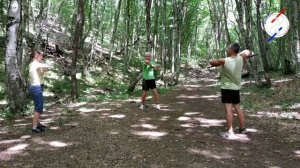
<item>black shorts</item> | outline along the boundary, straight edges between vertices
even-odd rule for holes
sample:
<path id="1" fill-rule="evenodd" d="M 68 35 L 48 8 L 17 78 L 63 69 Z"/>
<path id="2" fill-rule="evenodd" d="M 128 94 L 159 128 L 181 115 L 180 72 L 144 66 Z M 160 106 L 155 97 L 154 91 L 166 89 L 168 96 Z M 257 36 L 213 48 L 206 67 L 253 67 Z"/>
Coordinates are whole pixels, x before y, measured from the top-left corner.
<path id="1" fill-rule="evenodd" d="M 143 78 L 142 86 L 142 90 L 148 91 L 150 88 L 151 90 L 156 88 L 156 84 L 154 79 L 152 80 L 144 80 Z"/>
<path id="2" fill-rule="evenodd" d="M 235 90 L 221 89 L 221 95 L 222 103 L 238 104 L 240 103 L 240 94 L 239 90 Z"/>

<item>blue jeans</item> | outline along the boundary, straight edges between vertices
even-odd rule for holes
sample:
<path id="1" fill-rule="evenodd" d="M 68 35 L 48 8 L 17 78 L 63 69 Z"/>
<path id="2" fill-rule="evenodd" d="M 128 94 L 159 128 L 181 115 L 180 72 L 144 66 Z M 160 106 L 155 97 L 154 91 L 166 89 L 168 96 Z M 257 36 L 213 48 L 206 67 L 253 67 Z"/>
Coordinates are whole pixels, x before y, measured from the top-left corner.
<path id="1" fill-rule="evenodd" d="M 43 111 L 43 105 L 44 101 L 43 98 L 43 85 L 30 85 L 29 88 L 29 93 L 32 95 L 34 103 L 35 109 L 34 107 L 35 112 L 42 113 Z"/>

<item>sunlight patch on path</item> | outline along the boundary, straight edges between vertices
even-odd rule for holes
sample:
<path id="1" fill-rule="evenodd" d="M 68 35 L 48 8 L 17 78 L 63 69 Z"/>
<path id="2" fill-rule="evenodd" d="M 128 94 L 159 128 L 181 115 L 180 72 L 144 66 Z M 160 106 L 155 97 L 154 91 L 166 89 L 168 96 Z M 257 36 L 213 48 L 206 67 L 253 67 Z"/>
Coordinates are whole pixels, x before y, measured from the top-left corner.
<path id="1" fill-rule="evenodd" d="M 191 148 L 189 148 L 188 151 L 189 153 L 194 154 L 199 154 L 204 156 L 207 157 L 219 160 L 224 159 L 228 159 L 232 158 L 232 156 L 228 154 L 223 152 L 219 153 L 220 152 L 215 152 L 207 150 L 202 150 Z"/>
<path id="2" fill-rule="evenodd" d="M 48 129 L 51 130 L 59 130 L 61 128 L 57 126 L 52 126 Z"/>
<path id="3" fill-rule="evenodd" d="M 195 126 L 195 125 L 191 123 L 188 123 L 184 124 L 179 125 L 184 128 L 194 128 Z"/>
<path id="4" fill-rule="evenodd" d="M 12 126 L 16 127 L 19 127 L 31 125 L 31 123 L 21 123 L 19 124 L 15 124 Z"/>
<path id="5" fill-rule="evenodd" d="M 111 111 L 111 109 L 107 108 L 101 108 L 103 109 L 98 109 L 94 111 L 100 112 L 107 111 Z"/>
<path id="6" fill-rule="evenodd" d="M 135 135 L 145 138 L 150 139 L 157 140 L 164 136 L 168 134 L 167 132 L 150 131 L 132 131 L 132 134 Z"/>
<path id="7" fill-rule="evenodd" d="M 160 118 L 160 121 L 166 121 L 170 119 L 170 116 L 164 116 Z"/>
<path id="8" fill-rule="evenodd" d="M 25 140 L 23 139 L 12 139 L 10 140 L 4 140 L 0 141 L 0 145 L 6 144 L 10 144 L 22 142 Z"/>
<path id="9" fill-rule="evenodd" d="M 296 150 L 294 153 L 296 154 L 296 156 L 300 158 L 300 150 Z"/>
<path id="10" fill-rule="evenodd" d="M 126 115 L 122 114 L 116 114 L 114 115 L 110 115 L 109 118 L 122 119 L 126 117 Z"/>
<path id="11" fill-rule="evenodd" d="M 182 116 L 177 119 L 179 121 L 188 121 L 192 119 L 189 117 Z"/>
<path id="12" fill-rule="evenodd" d="M 218 82 L 220 80 L 216 79 L 206 78 L 201 78 L 201 81 L 208 82 Z"/>
<path id="13" fill-rule="evenodd" d="M 84 108 L 79 108 L 77 111 L 84 113 L 88 113 L 96 111 L 96 109 L 94 108 L 88 108 L 82 107 Z"/>
<path id="14" fill-rule="evenodd" d="M 185 112 L 184 115 L 186 116 L 190 116 L 200 114 L 200 112 Z"/>
<path id="15" fill-rule="evenodd" d="M 0 153 L 0 160 L 11 160 L 15 154 L 16 155 L 20 154 L 30 145 L 23 143 L 25 144 L 18 144 L 14 146 L 7 149 L 8 150 L 2 151 Z"/>
<path id="16" fill-rule="evenodd" d="M 300 103 L 295 103 L 297 104 L 293 104 L 290 108 L 291 109 L 296 109 L 300 108 Z"/>
<path id="17" fill-rule="evenodd" d="M 198 99 L 202 97 L 198 95 L 191 96 L 183 94 L 180 95 L 175 98 L 181 98 L 194 99 Z"/>
<path id="18" fill-rule="evenodd" d="M 215 84 L 205 85 L 208 87 L 217 87 L 218 85 L 216 82 Z"/>
<path id="19" fill-rule="evenodd" d="M 48 143 L 50 144 L 49 145 L 53 147 L 58 147 L 59 148 L 68 146 L 68 144 L 60 141 L 52 141 Z"/>
<path id="20" fill-rule="evenodd" d="M 156 129 L 159 127 L 151 124 L 136 124 L 131 126 L 133 128 L 140 128 L 153 129 L 151 130 Z"/>
<path id="21" fill-rule="evenodd" d="M 70 108 L 74 108 L 82 106 L 87 104 L 87 102 L 82 102 L 78 103 L 72 103 L 67 106 Z"/>
<path id="22" fill-rule="evenodd" d="M 184 88 L 200 88 L 204 86 L 201 85 L 180 85 Z"/>
<path id="23" fill-rule="evenodd" d="M 202 124 L 199 125 L 202 127 L 215 127 L 224 126 L 224 123 L 227 121 L 223 119 L 222 120 L 220 119 L 212 119 L 200 118 L 196 118 L 194 119 L 198 121 Z"/>
<path id="24" fill-rule="evenodd" d="M 27 146 L 28 148 L 28 144 L 19 144 L 15 146 L 7 149 L 7 151 L 19 151 L 24 150 Z"/>
<path id="25" fill-rule="evenodd" d="M 218 95 L 208 95 L 200 96 L 200 97 L 205 99 L 212 100 L 215 98 L 219 98 L 221 96 L 217 94 Z"/>

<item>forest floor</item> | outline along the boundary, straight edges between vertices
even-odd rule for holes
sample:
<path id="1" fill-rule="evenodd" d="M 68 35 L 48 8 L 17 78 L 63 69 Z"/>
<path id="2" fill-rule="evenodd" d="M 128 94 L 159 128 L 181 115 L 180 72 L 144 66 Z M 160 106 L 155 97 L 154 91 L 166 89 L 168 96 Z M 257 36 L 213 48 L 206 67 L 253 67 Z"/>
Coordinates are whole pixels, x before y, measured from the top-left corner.
<path id="1" fill-rule="evenodd" d="M 219 133 L 224 131 L 225 122 L 223 109 L 221 104 L 219 90 L 215 87 L 216 80 L 212 78 L 203 78 L 196 80 L 190 80 L 174 88 L 166 94 L 161 95 L 162 111 L 156 111 L 152 106 L 152 100 L 148 100 L 149 106 L 144 112 L 138 109 L 138 100 L 131 100 L 100 102 L 90 102 L 74 103 L 67 106 L 55 105 L 47 107 L 41 123 L 48 124 L 48 130 L 41 134 L 32 134 L 30 128 L 31 117 L 20 118 L 11 122 L 0 120 L 1 127 L 0 148 L 0 167 L 18 167 L 26 168 L 33 167 L 62 168 L 66 167 L 75 168 L 95 167 L 150 168 L 174 168 L 178 167 L 193 168 L 243 167 L 252 168 L 296 168 L 300 167 L 300 121 L 291 119 L 280 119 L 280 112 L 276 117 L 276 104 L 272 110 L 269 106 L 264 108 L 268 111 L 262 112 L 245 109 L 247 123 L 250 133 L 246 135 L 240 135 L 238 140 L 224 140 Z M 255 93 L 251 94 L 246 87 L 242 93 L 242 101 L 252 101 L 248 97 L 261 101 L 266 98 L 255 97 Z M 297 111 L 300 107 L 296 107 L 291 111 Z M 247 102 L 244 106 L 251 108 Z M 272 92 L 267 94 L 276 94 Z M 234 125 L 237 126 L 237 120 Z M 270 113 L 274 115 L 266 115 Z"/>

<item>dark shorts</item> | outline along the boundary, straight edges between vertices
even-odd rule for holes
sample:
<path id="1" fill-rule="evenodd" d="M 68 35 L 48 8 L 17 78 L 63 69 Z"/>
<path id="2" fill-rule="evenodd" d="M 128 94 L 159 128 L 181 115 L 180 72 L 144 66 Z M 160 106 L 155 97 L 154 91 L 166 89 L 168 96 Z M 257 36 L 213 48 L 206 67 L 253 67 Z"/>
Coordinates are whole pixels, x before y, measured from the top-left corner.
<path id="1" fill-rule="evenodd" d="M 156 88 L 156 84 L 154 79 L 152 80 L 144 80 L 143 78 L 142 86 L 142 90 L 147 91 L 150 89 L 151 89 L 151 90 Z"/>
<path id="2" fill-rule="evenodd" d="M 235 90 L 221 89 L 221 95 L 222 103 L 238 104 L 240 103 L 240 94 L 239 90 Z"/>
<path id="3" fill-rule="evenodd" d="M 31 95 L 33 99 L 35 108 L 34 107 L 35 112 L 42 113 L 43 111 L 43 102 L 44 104 L 43 95 L 43 85 L 36 85 L 32 86 L 33 85 L 29 86 L 29 92 Z"/>

